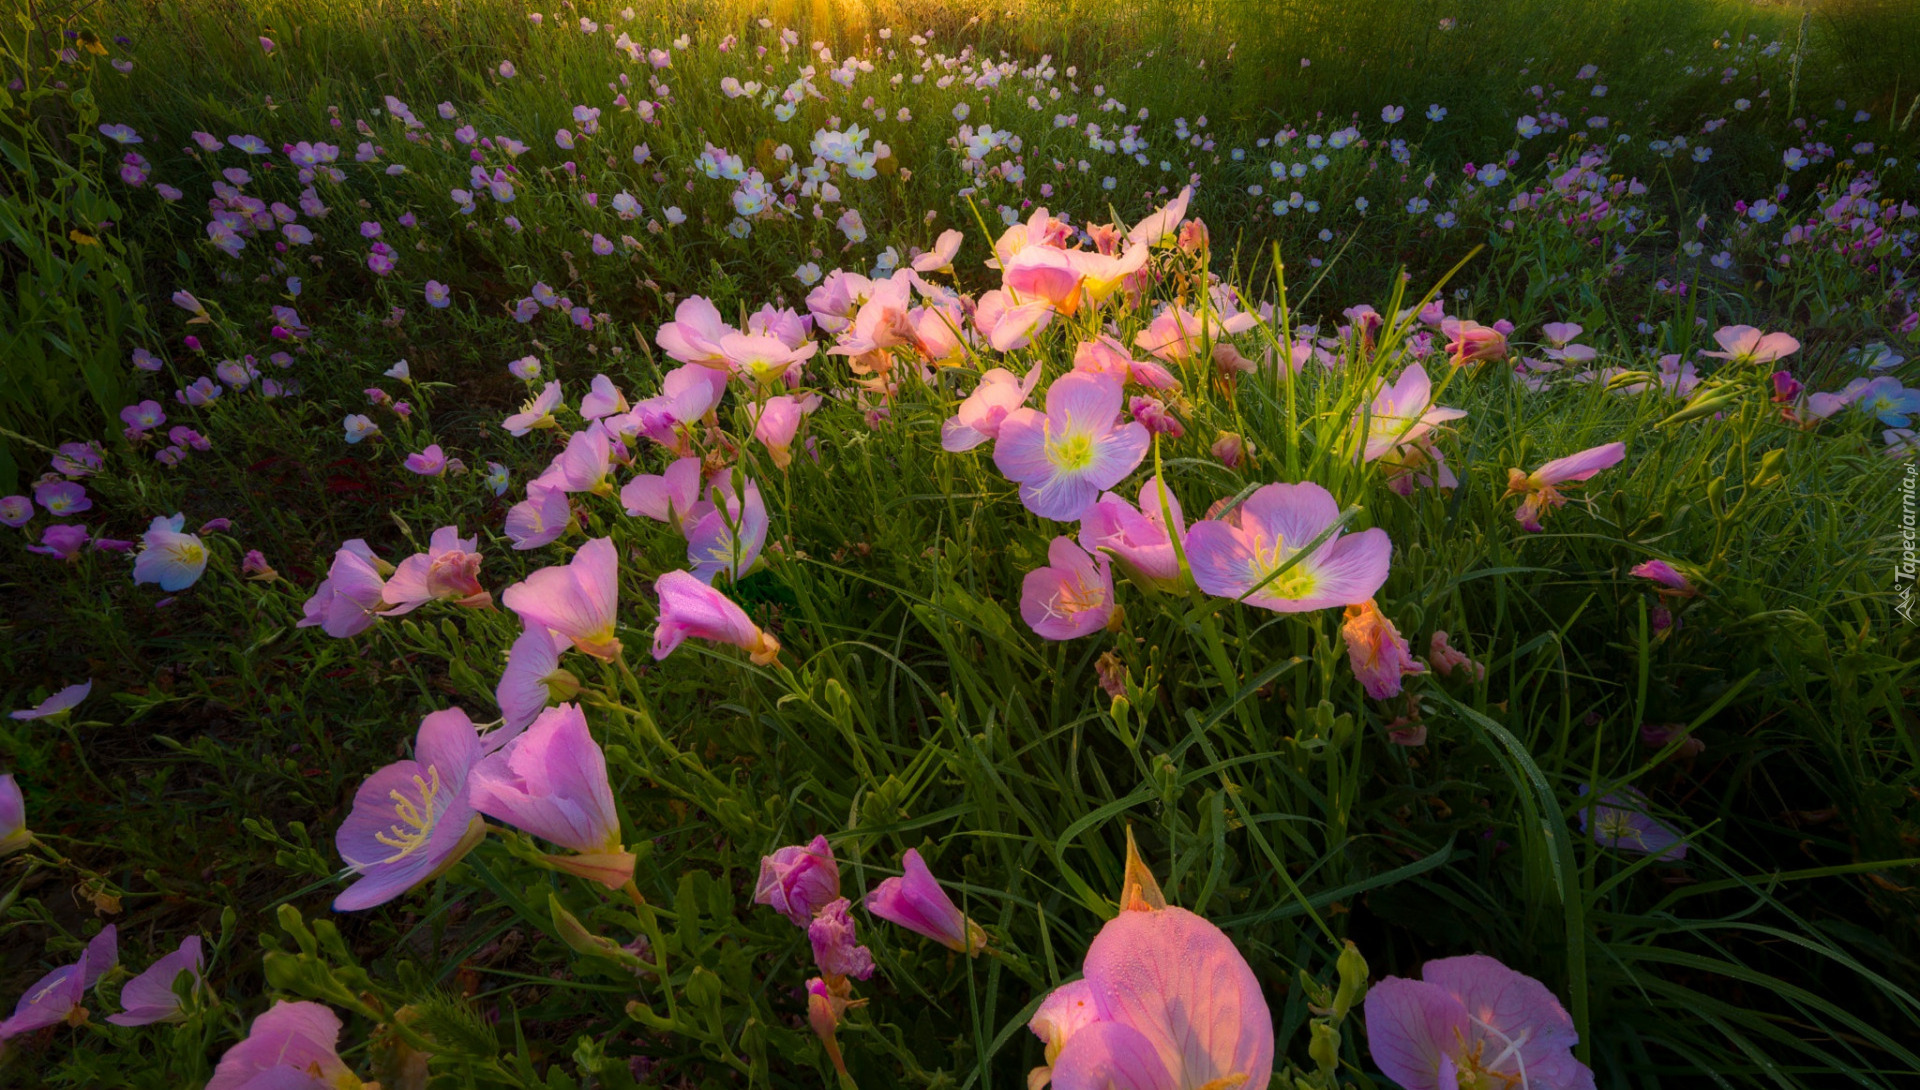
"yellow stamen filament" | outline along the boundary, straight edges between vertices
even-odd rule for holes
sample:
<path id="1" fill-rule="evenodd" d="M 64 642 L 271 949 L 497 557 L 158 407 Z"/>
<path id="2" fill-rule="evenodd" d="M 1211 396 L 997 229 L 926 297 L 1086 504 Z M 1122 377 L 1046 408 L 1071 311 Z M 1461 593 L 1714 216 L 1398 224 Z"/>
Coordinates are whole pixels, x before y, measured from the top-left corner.
<path id="1" fill-rule="evenodd" d="M 434 802 L 442 787 L 437 766 L 429 766 L 427 780 L 417 774 L 411 778 L 419 800 L 408 799 L 398 788 L 389 792 L 398 822 L 390 826 L 388 831 L 375 834 L 374 839 L 382 844 L 399 849 L 380 863 L 390 864 L 408 856 L 428 842 L 437 816 Z"/>

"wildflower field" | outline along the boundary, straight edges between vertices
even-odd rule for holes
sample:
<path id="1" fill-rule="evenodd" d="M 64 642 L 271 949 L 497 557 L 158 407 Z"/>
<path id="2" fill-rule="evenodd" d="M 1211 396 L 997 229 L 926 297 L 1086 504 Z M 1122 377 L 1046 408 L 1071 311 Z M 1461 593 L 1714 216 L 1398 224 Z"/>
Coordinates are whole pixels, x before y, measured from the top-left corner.
<path id="1" fill-rule="evenodd" d="M 970 4 L 955 0 L 33 2 L 0 29 L 0 921 L 2 1086 L 136 1089 L 773 1087 L 1115 1090 L 1539 1090 L 1920 1086 L 1920 761 L 1915 517 L 1920 391 L 1920 7 L 1892 0 L 1408 0 Z"/>

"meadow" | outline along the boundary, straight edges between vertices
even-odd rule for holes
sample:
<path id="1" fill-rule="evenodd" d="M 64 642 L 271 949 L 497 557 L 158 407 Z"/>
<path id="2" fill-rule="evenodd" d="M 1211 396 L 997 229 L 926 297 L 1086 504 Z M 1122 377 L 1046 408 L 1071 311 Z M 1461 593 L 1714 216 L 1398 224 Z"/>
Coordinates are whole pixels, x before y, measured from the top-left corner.
<path id="1" fill-rule="evenodd" d="M 1709 0 L 883 2 L 110 1 L 28 5 L 0 33 L 0 959 L 0 1086 L 81 1088 L 888 1087 L 1120 1090 L 1905 1087 L 1920 1079 L 1920 789 L 1914 527 L 1920 427 L 1920 7 L 1876 0 L 1798 5 Z"/>

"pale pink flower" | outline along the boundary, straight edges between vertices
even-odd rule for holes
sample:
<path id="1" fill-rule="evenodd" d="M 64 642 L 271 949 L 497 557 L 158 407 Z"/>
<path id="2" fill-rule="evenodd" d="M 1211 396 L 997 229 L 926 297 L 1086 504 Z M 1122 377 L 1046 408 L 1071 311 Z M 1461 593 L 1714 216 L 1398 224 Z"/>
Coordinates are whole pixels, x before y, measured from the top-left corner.
<path id="1" fill-rule="evenodd" d="M 961 231 L 949 229 L 943 231 L 937 240 L 933 249 L 914 258 L 910 266 L 917 272 L 928 273 L 950 269 L 964 238 Z"/>
<path id="2" fill-rule="evenodd" d="M 1506 337 L 1496 328 L 1465 319 L 1447 318 L 1441 326 L 1449 338 L 1447 345 L 1450 361 L 1456 366 L 1505 359 L 1508 349 Z"/>
<path id="3" fill-rule="evenodd" d="M 1179 587 L 1181 571 L 1173 536 L 1185 540 L 1186 528 L 1180 503 L 1170 489 L 1163 488 L 1158 477 L 1151 477 L 1141 486 L 1138 508 L 1113 492 L 1106 493 L 1082 515 L 1079 541 L 1088 552 L 1109 554 L 1119 559 L 1131 578 L 1157 588 L 1171 590 Z M 1173 532 L 1170 536 L 1166 519 L 1171 516 Z"/>
<path id="4" fill-rule="evenodd" d="M 421 452 L 410 454 L 404 459 L 404 467 L 411 472 L 424 476 L 440 476 L 445 473 L 448 463 L 445 453 L 438 444 L 431 444 Z"/>
<path id="5" fill-rule="evenodd" d="M 1076 348 L 1073 360 L 1073 371 L 1081 373 L 1113 376 L 1124 384 L 1133 384 L 1155 390 L 1175 390 L 1179 385 L 1178 379 L 1159 361 L 1133 359 L 1125 346 L 1111 336 L 1103 335 L 1097 338 L 1081 342 Z"/>
<path id="6" fill-rule="evenodd" d="M 1364 602 L 1348 606 L 1345 612 L 1342 630 L 1352 668 L 1368 695 L 1377 700 L 1388 699 L 1401 693 L 1403 676 L 1425 673 L 1426 667 L 1412 656 L 1409 646 L 1390 620 L 1380 613 L 1375 602 L 1370 598 Z"/>
<path id="7" fill-rule="evenodd" d="M 1762 333 L 1758 328 L 1742 325 L 1721 327 L 1713 334 L 1722 351 L 1700 353 L 1705 356 L 1725 359 L 1737 364 L 1766 365 L 1798 351 L 1801 342 L 1786 333 Z"/>
<path id="8" fill-rule="evenodd" d="M 190 976 L 192 990 L 200 989 L 204 964 L 203 944 L 199 935 L 189 935 L 175 951 L 160 957 L 147 969 L 122 986 L 119 997 L 123 1012 L 107 1016 L 106 1022 L 116 1025 L 133 1027 L 165 1022 L 177 1022 L 184 1019 L 180 998 L 174 991 L 174 984 L 182 974 Z"/>
<path id="9" fill-rule="evenodd" d="M 533 429 L 556 427 L 553 411 L 562 404 L 562 389 L 559 383 L 551 381 L 545 385 L 540 394 L 524 403 L 519 412 L 510 415 L 503 420 L 502 427 L 515 437 L 524 436 Z"/>
<path id="10" fill-rule="evenodd" d="M 580 652 L 611 662 L 619 655 L 620 641 L 614 634 L 617 618 L 618 575 L 617 554 L 610 538 L 598 538 L 585 542 L 567 565 L 543 568 L 503 591 L 502 602 L 528 625 L 541 625 L 569 639 Z"/>
<path id="11" fill-rule="evenodd" d="M 703 464 L 698 456 L 686 456 L 670 464 L 663 474 L 644 474 L 635 476 L 621 489 L 620 502 L 629 516 L 651 518 L 674 526 L 684 533 L 689 517 L 696 514 L 696 509 L 702 502 Z"/>
<path id="12" fill-rule="evenodd" d="M 742 495 L 735 492 L 731 476 L 718 477 L 712 491 L 719 501 L 689 523 L 686 529 L 687 556 L 695 576 L 708 583 L 723 572 L 735 583 L 753 568 L 761 553 L 770 525 L 767 511 L 756 481 L 746 479 Z"/>
<path id="13" fill-rule="evenodd" d="M 572 512 L 567 492 L 558 482 L 544 476 L 529 482 L 526 499 L 509 509 L 502 529 L 518 552 L 543 546 L 556 540 L 565 533 L 572 521 Z"/>
<path id="14" fill-rule="evenodd" d="M 360 1082 L 338 1055 L 337 1047 L 342 1024 L 338 1016 L 327 1007 L 315 1002 L 282 1000 L 254 1020 L 245 1039 L 226 1050 L 205 1090 L 352 1090 Z"/>
<path id="15" fill-rule="evenodd" d="M 1568 498 L 1559 491 L 1559 485 L 1584 481 L 1623 460 L 1625 453 L 1624 443 L 1616 442 L 1592 448 L 1546 463 L 1529 475 L 1516 468 L 1510 469 L 1507 496 L 1520 495 L 1525 498 L 1514 516 L 1525 529 L 1536 532 L 1542 530 L 1539 519 L 1549 511 L 1565 505 Z"/>
<path id="16" fill-rule="evenodd" d="M 295 627 L 320 626 L 330 637 L 343 638 L 358 634 L 374 624 L 387 604 L 383 599 L 385 580 L 381 570 L 384 566 L 361 539 L 347 541 L 336 553 L 327 577 L 303 606 L 304 617 Z"/>
<path id="17" fill-rule="evenodd" d="M 1127 239 L 1134 244 L 1149 246 L 1161 244 L 1178 232 L 1192 197 L 1192 185 L 1184 186 L 1174 200 L 1147 215 L 1128 232 Z"/>
<path id="18" fill-rule="evenodd" d="M 1002 423 L 1012 413 L 1022 408 L 1042 375 L 1042 364 L 1036 363 L 1022 379 L 1006 369 L 996 367 L 985 372 L 973 391 L 961 403 L 955 415 L 943 423 L 941 433 L 942 448 L 950 452 L 966 451 L 998 437 Z"/>
<path id="19" fill-rule="evenodd" d="M 417 733 L 413 758 L 389 764 L 369 776 L 356 791 L 351 811 L 336 833 L 336 849 L 357 880 L 333 901 L 335 911 L 354 911 L 382 905 L 445 873 L 485 837 L 485 824 L 468 802 L 467 781 L 472 768 L 484 752 L 474 724 L 463 710 L 451 707 L 425 716 Z"/>
<path id="20" fill-rule="evenodd" d="M 865 906 L 870 913 L 944 945 L 958 952 L 976 956 L 985 949 L 987 938 L 983 930 L 961 912 L 931 873 L 917 850 L 909 849 L 902 856 L 903 876 L 884 879 L 866 897 Z"/>
<path id="21" fill-rule="evenodd" d="M 1430 381 L 1423 367 L 1416 363 L 1409 366 L 1393 384 L 1379 380 L 1370 403 L 1356 413 L 1355 427 L 1364 429 L 1363 461 L 1376 461 L 1401 445 L 1417 443 L 1442 424 L 1464 417 L 1466 411 L 1432 404 Z"/>
<path id="22" fill-rule="evenodd" d="M 551 704 L 568 700 L 578 693 L 579 679 L 559 665 L 560 655 L 571 646 L 571 641 L 538 624 L 525 627 L 510 649 L 495 695 L 503 716 L 503 730 L 510 736 L 519 732 Z"/>
<path id="23" fill-rule="evenodd" d="M 783 847 L 762 858 L 752 902 L 773 908 L 799 927 L 806 927 L 815 915 L 840 897 L 840 877 L 837 863 L 825 836 L 816 836 L 809 844 Z"/>
<path id="24" fill-rule="evenodd" d="M 1374 1063 L 1404 1090 L 1457 1090 L 1461 1087 L 1524 1086 L 1537 1090 L 1594 1090 L 1594 1074 L 1572 1054 L 1579 1037 L 1567 1012 L 1547 987 L 1481 954 L 1427 961 L 1420 980 L 1388 976 L 1369 987 L 1363 1007 L 1368 1041 Z"/>
<path id="25" fill-rule="evenodd" d="M 717 309 L 710 301 L 700 296 L 692 296 L 682 301 L 676 308 L 674 320 L 662 325 L 656 333 L 655 341 L 670 357 L 683 363 L 725 367 L 725 357 L 719 343 L 725 336 L 735 332 L 722 318 Z"/>
<path id="26" fill-rule="evenodd" d="M 775 466 L 783 471 L 791 463 L 791 446 L 802 419 L 820 405 L 819 395 L 794 396 L 781 395 L 768 398 L 762 405 L 749 406 L 747 412 L 754 429 L 754 438 L 763 444 Z"/>
<path id="27" fill-rule="evenodd" d="M 800 379 L 805 361 L 814 356 L 819 346 L 810 341 L 797 348 L 790 346 L 778 337 L 766 334 L 745 334 L 728 332 L 718 342 L 723 359 L 732 372 L 754 384 L 763 387 L 781 383 L 794 386 Z"/>
<path id="28" fill-rule="evenodd" d="M 632 880 L 635 857 L 622 846 L 620 825 L 602 749 L 593 739 L 578 704 L 562 704 L 542 712 L 526 730 L 472 767 L 468 777 L 468 797 L 473 809 L 573 851 L 574 855 L 548 858 L 556 868 L 616 889 Z"/>
<path id="29" fill-rule="evenodd" d="M 1110 565 L 1106 555 L 1091 555 L 1067 536 L 1054 537 L 1049 547 L 1049 565 L 1028 573 L 1024 578 L 1020 606 L 1023 619 L 1042 639 L 1066 640 L 1097 632 L 1108 624 L 1114 613 L 1114 595 Z"/>
<path id="30" fill-rule="evenodd" d="M 1308 545 L 1337 522 L 1341 510 L 1331 494 L 1315 483 L 1270 484 L 1258 489 L 1225 520 L 1210 519 L 1195 523 L 1188 531 L 1185 547 L 1195 582 L 1204 592 L 1281 612 L 1301 612 L 1362 603 L 1378 592 L 1388 574 L 1391 545 L 1385 531 L 1375 527 L 1353 535 L 1335 533 L 1310 553 L 1301 555 Z M 1276 577 L 1282 567 L 1298 560 Z"/>
<path id="31" fill-rule="evenodd" d="M 386 611 L 390 615 L 402 615 L 429 601 L 446 599 L 466 608 L 480 608 L 491 604 L 491 595 L 478 582 L 477 575 L 482 557 L 476 550 L 478 537 L 461 538 L 455 525 L 438 528 L 432 535 L 427 552 L 412 555 L 401 562 L 387 582 L 381 596 L 393 607 Z"/>
<path id="32" fill-rule="evenodd" d="M 626 398 L 609 377 L 600 373 L 592 379 L 589 393 L 581 401 L 579 412 L 583 419 L 591 421 L 629 412 L 631 408 Z"/>
<path id="33" fill-rule="evenodd" d="M 1055 312 L 1051 305 L 1042 299 L 1017 304 L 1005 290 L 995 289 L 982 295 L 974 311 L 973 322 L 979 334 L 995 351 L 1010 352 L 1026 346 L 1036 334 L 1050 324 Z"/>
<path id="34" fill-rule="evenodd" d="M 1136 421 L 1120 423 L 1123 389 L 1113 379 L 1070 373 L 1055 380 L 1047 393 L 1047 413 L 1025 408 L 1014 409 L 1002 422 L 994 453 L 995 463 L 1008 478 L 1019 484 L 1022 503 L 1036 515 L 1061 521 L 1076 521 L 1104 490 L 1112 487 L 1138 467 L 1151 441 L 1146 428 Z"/>
<path id="35" fill-rule="evenodd" d="M 110 923 L 86 945 L 75 963 L 58 968 L 46 974 L 23 993 L 12 1015 L 0 1023 L 0 1041 L 64 1022 L 77 1026 L 85 1023 L 88 1011 L 81 1005 L 85 995 L 118 960 L 116 927 Z"/>
<path id="36" fill-rule="evenodd" d="M 739 647 L 748 651 L 753 661 L 764 666 L 777 660 L 779 643 L 753 623 L 743 610 L 724 595 L 688 572 L 672 571 L 660 576 L 655 584 L 660 610 L 653 643 L 653 656 L 657 661 L 666 658 L 689 636 Z"/>

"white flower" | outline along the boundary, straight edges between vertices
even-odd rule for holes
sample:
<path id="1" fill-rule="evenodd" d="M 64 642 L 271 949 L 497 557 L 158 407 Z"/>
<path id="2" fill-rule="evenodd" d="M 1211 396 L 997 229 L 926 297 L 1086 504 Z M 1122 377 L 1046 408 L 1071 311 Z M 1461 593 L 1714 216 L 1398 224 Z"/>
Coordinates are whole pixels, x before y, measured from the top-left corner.
<path id="1" fill-rule="evenodd" d="M 163 591 L 176 592 L 191 586 L 201 577 L 208 560 L 208 552 L 197 535 L 182 532 L 184 515 L 177 513 L 169 517 L 156 517 L 142 538 L 142 548 L 135 561 L 134 580 L 136 584 L 157 583 Z"/>

